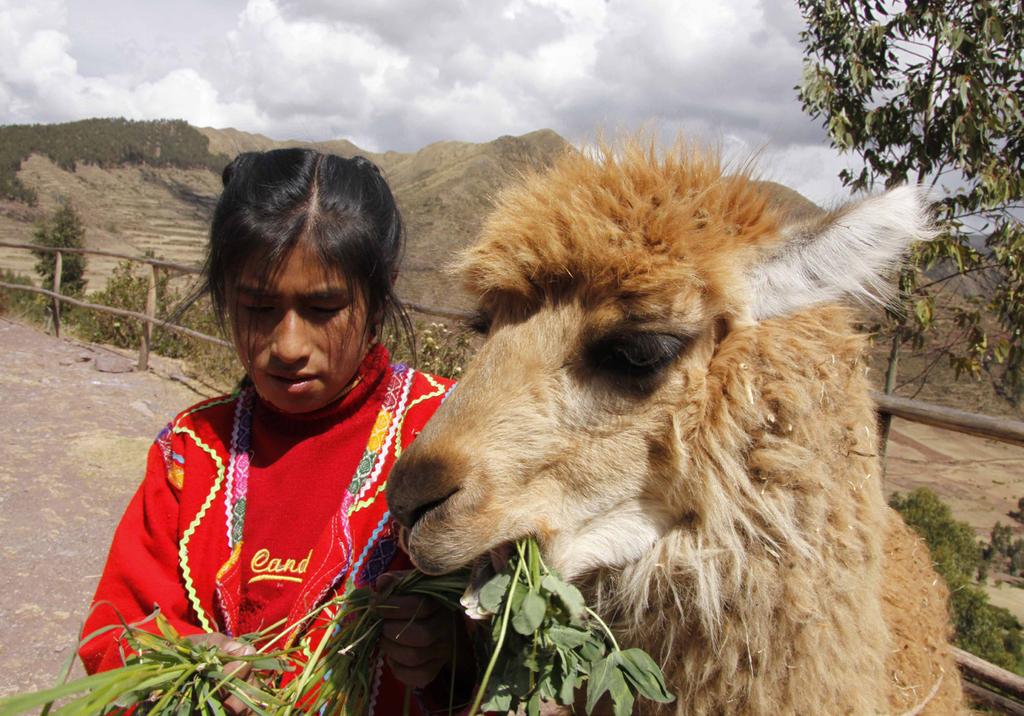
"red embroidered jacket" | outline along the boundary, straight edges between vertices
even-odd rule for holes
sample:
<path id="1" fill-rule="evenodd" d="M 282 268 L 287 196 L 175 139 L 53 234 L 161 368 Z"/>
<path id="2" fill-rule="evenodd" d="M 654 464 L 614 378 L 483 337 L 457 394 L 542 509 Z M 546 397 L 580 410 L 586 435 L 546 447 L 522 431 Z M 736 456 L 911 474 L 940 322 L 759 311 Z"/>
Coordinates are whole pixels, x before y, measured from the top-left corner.
<path id="1" fill-rule="evenodd" d="M 142 620 L 157 607 L 183 635 L 217 631 L 232 635 L 253 622 L 253 614 L 243 614 L 253 566 L 264 565 L 267 555 L 256 556 L 246 550 L 246 503 L 250 477 L 259 472 L 260 446 L 250 447 L 254 414 L 266 409 L 250 387 L 230 396 L 205 401 L 179 414 L 163 431 L 150 449 L 146 476 L 118 526 L 83 635 L 109 625 Z M 393 525 L 385 503 L 384 485 L 395 459 L 417 435 L 451 388 L 451 382 L 398 365 L 388 366 L 386 350 L 376 346 L 361 365 L 361 381 L 343 401 L 357 403 L 348 413 L 333 416 L 346 428 L 350 423 L 370 426 L 362 455 L 340 456 L 354 471 L 337 477 L 345 483 L 331 493 L 341 500 L 306 554 L 301 585 L 295 591 L 288 622 L 295 623 L 330 596 L 372 583 L 386 569 L 409 568 L 406 556 L 398 550 Z M 88 673 L 121 667 L 124 644 L 118 629 L 90 639 L 79 652 Z M 403 688 L 378 664 L 376 714 L 400 713 Z M 281 516 L 287 531 L 287 520 L 304 520 L 305 514 Z M 316 450 L 326 459 L 325 447 L 321 439 Z"/>

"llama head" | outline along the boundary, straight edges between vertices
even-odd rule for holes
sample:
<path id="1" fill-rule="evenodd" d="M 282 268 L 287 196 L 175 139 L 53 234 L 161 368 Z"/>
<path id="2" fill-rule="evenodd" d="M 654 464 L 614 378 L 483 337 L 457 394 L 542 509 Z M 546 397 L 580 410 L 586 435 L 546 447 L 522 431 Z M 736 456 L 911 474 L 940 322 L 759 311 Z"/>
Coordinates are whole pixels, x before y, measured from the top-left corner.
<path id="1" fill-rule="evenodd" d="M 592 157 L 569 153 L 547 173 L 532 176 L 502 194 L 478 241 L 459 265 L 466 285 L 475 297 L 486 339 L 459 385 L 399 462 L 389 479 L 388 498 L 392 513 L 410 530 L 408 544 L 413 561 L 426 572 L 445 572 L 467 564 L 486 551 L 529 534 L 538 537 L 552 566 L 567 576 L 635 560 L 671 529 L 695 529 L 715 509 L 690 446 L 724 387 L 709 379 L 712 363 L 727 352 L 733 335 L 842 295 L 877 296 L 884 285 L 881 276 L 895 265 L 913 239 L 927 238 L 927 214 L 917 190 L 903 188 L 800 225 L 786 223 L 746 176 L 723 176 L 715 158 L 683 147 L 660 159 L 650 147 L 633 146 Z"/>

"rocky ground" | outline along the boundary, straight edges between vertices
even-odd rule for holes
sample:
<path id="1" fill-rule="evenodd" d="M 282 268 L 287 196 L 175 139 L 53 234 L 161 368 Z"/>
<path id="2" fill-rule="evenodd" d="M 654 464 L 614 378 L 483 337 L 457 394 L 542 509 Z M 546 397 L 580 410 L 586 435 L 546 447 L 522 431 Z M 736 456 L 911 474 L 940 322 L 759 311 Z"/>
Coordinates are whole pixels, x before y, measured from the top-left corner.
<path id="1" fill-rule="evenodd" d="M 52 685 L 71 654 L 102 567 L 114 527 L 143 474 L 148 447 L 158 431 L 179 410 L 203 398 L 205 392 L 173 378 L 179 371 L 174 363 L 157 359 L 151 372 L 133 372 L 134 359 L 101 347 L 60 340 L 0 317 L 0 465 L 0 558 L 4 588 L 0 592 L 0 695 Z"/>
<path id="2" fill-rule="evenodd" d="M 148 446 L 161 427 L 179 410 L 213 393 L 181 376 L 177 363 L 156 358 L 149 372 L 130 371 L 135 357 L 104 348 L 59 339 L 0 317 L 0 484 L 0 552 L 5 588 L 0 591 L 0 695 L 51 686 L 71 656 L 80 626 L 100 573 L 113 529 L 142 475 Z M 1024 449 L 896 420 L 885 485 L 888 492 L 925 485 L 936 490 L 950 503 L 959 519 L 969 522 L 980 535 L 987 535 L 995 521 L 1010 522 L 1007 513 L 1024 493 Z M 1006 586 L 991 590 L 995 602 L 1012 608 L 1024 619 L 1024 591 Z"/>

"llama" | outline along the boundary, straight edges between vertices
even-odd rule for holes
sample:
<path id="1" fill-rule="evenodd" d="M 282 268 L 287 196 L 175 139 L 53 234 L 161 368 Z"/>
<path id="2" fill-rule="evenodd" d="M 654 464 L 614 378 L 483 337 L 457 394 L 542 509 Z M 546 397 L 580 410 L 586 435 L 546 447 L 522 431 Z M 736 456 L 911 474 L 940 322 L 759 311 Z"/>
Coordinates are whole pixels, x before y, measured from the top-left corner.
<path id="1" fill-rule="evenodd" d="M 470 564 L 488 551 L 530 534 L 538 538 L 548 563 L 581 587 L 623 645 L 642 647 L 659 660 L 677 700 L 667 705 L 637 702 L 638 714 L 802 714 L 955 713 L 963 708 L 959 674 L 948 648 L 947 593 L 931 567 L 927 550 L 885 503 L 881 488 L 875 415 L 861 358 L 866 341 L 851 328 L 851 311 L 835 302 L 842 297 L 877 298 L 911 241 L 930 237 L 927 212 L 917 189 L 899 188 L 816 219 L 791 224 L 746 175 L 725 176 L 715 157 L 682 144 L 660 158 L 651 144 L 635 141 L 593 154 L 567 153 L 548 172 L 530 175 L 501 194 L 478 242 L 463 256 L 458 269 L 478 305 L 485 341 L 461 382 L 396 467 L 387 485 L 390 510 L 407 528 L 411 558 L 425 572 L 442 573 Z"/>

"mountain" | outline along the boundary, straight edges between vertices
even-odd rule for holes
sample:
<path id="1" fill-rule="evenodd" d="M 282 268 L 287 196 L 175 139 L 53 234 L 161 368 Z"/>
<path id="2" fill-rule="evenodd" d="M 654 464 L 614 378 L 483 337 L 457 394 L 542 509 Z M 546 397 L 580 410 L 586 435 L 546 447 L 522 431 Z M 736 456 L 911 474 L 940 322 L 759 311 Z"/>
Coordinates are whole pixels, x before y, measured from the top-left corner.
<path id="1" fill-rule="evenodd" d="M 235 129 L 194 128 L 180 121 L 136 122 L 125 120 L 88 120 L 68 124 L 0 127 L 0 142 L 6 142 L 0 155 L 0 240 L 30 242 L 34 223 L 43 218 L 65 197 L 70 200 L 86 226 L 86 246 L 134 255 L 148 251 L 173 261 L 197 265 L 203 258 L 210 218 L 221 187 L 220 170 L 237 153 L 301 145 L 344 156 L 363 155 L 378 163 L 391 185 L 405 218 L 408 241 L 398 292 L 407 299 L 439 307 L 460 307 L 466 303 L 444 270 L 456 253 L 474 239 L 497 191 L 522 171 L 547 166 L 570 145 L 556 133 L 545 128 L 519 137 L 506 136 L 481 144 L 443 140 L 412 153 L 365 151 L 345 139 L 318 142 L 280 141 Z M 0 266 L 33 275 L 34 259 L 28 251 L 0 247 Z M 91 256 L 86 275 L 91 289 L 100 287 L 119 260 L 112 258 Z M 813 204 L 786 187 L 766 182 L 765 187 L 777 200 L 805 212 L 818 211 Z M 35 205 L 26 202 L 25 196 L 34 197 Z"/>
<path id="2" fill-rule="evenodd" d="M 390 183 L 406 220 L 408 244 L 400 286 L 401 295 L 418 302 L 447 307 L 460 303 L 442 269 L 454 254 L 471 241 L 498 188 L 525 168 L 546 166 L 569 145 L 555 133 L 545 129 L 519 137 L 503 137 L 487 143 L 439 142 L 412 153 L 368 153 L 345 139 L 319 142 L 279 141 L 234 129 L 195 128 L 173 122 L 174 137 L 197 135 L 207 144 L 207 151 L 173 162 L 158 163 L 162 147 L 171 146 L 166 134 L 152 140 L 154 126 L 123 120 L 89 120 L 63 125 L 0 127 L 0 140 L 7 140 L 4 167 L 9 170 L 11 191 L 0 185 L 0 222 L 0 240 L 29 242 L 36 222 L 46 217 L 65 198 L 70 200 L 86 226 L 86 247 L 135 255 L 148 251 L 180 263 L 197 264 L 202 260 L 210 219 L 221 187 L 220 170 L 237 153 L 301 145 L 344 156 L 363 155 L 378 163 Z M 28 251 L 0 247 L 0 266 L 33 276 L 34 259 Z M 91 256 L 86 275 L 91 288 L 101 287 L 119 259 Z M 135 148 L 141 142 L 116 139 L 130 132 L 149 136 L 145 154 Z M 82 144 L 83 137 L 102 136 L 103 155 Z"/>

